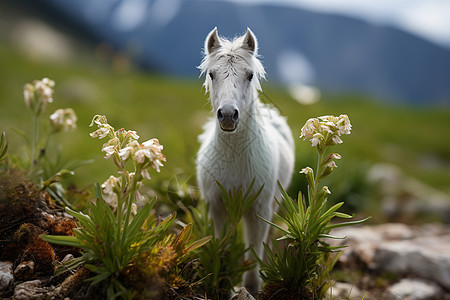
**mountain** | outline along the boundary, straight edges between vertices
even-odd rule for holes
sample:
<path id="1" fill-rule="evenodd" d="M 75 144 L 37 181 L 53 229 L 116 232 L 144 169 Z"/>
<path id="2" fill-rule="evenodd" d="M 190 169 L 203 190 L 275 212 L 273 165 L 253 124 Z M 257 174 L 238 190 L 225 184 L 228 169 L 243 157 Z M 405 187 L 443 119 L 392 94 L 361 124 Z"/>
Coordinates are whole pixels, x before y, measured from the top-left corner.
<path id="1" fill-rule="evenodd" d="M 450 50 L 398 29 L 371 24 L 358 19 L 331 14 L 319 13 L 292 7 L 272 5 L 248 5 L 222 1 L 190 0 L 118 0 L 114 1 L 64 0 L 40 0 L 65 22 L 71 22 L 99 41 L 106 41 L 118 48 L 130 51 L 136 61 L 144 67 L 170 74 L 186 76 L 198 76 L 199 72 L 196 68 L 202 59 L 201 51 L 206 34 L 217 25 L 220 35 L 232 37 L 245 32 L 249 26 L 258 38 L 261 58 L 268 74 L 268 80 L 285 83 L 298 81 L 316 85 L 327 92 L 348 92 L 365 93 L 393 101 L 400 100 L 417 103 L 439 103 L 450 104 Z"/>

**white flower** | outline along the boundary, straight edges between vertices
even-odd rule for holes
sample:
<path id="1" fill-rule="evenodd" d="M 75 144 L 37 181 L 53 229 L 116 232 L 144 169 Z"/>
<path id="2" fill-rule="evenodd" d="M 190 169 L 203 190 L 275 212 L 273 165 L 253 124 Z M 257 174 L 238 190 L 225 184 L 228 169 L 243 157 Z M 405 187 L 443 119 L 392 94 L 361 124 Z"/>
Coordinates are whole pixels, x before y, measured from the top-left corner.
<path id="1" fill-rule="evenodd" d="M 145 160 L 146 155 L 149 159 L 152 159 L 152 153 L 146 149 L 140 149 L 142 150 L 138 150 L 135 154 L 135 158 L 136 162 L 142 164 Z"/>
<path id="2" fill-rule="evenodd" d="M 312 140 L 311 138 L 312 147 L 315 147 L 320 144 L 320 143 L 324 138 L 322 134 L 318 133 L 316 133 L 315 135 L 314 133 Z"/>
<path id="3" fill-rule="evenodd" d="M 304 168 L 298 173 L 310 174 L 311 173 L 312 175 L 313 171 L 312 168 L 308 167 Z"/>
<path id="4" fill-rule="evenodd" d="M 334 125 L 334 123 L 330 122 L 324 122 L 326 123 L 321 123 L 320 127 L 322 131 L 329 132 L 327 133 L 333 134 L 336 129 Z"/>
<path id="5" fill-rule="evenodd" d="M 117 178 L 113 176 L 111 176 L 101 185 L 102 191 L 102 196 L 106 203 L 114 210 L 117 208 L 118 204 L 118 197 L 117 192 L 120 192 L 121 188 L 121 178 Z"/>
<path id="6" fill-rule="evenodd" d="M 343 142 L 339 136 L 337 135 L 333 135 L 332 140 L 333 143 L 335 144 L 339 144 L 343 143 Z"/>
<path id="7" fill-rule="evenodd" d="M 77 116 L 72 108 L 67 108 L 65 109 L 58 109 L 48 118 L 50 118 L 50 122 L 55 131 L 59 131 L 59 130 L 63 129 L 66 131 L 76 129 Z"/>
<path id="8" fill-rule="evenodd" d="M 42 81 L 43 84 L 49 87 L 53 88 L 55 86 L 55 82 L 54 81 L 47 78 L 43 78 Z"/>
<path id="9" fill-rule="evenodd" d="M 318 125 L 318 120 L 314 118 L 310 118 L 301 129 L 301 134 L 300 138 L 304 137 L 304 141 L 307 137 L 308 139 L 312 138 L 312 137 L 317 130 L 316 126 Z"/>
<path id="10" fill-rule="evenodd" d="M 341 115 L 339 116 L 339 120 L 337 123 L 338 134 L 340 135 L 343 134 L 350 134 L 351 132 L 352 124 L 351 126 L 350 121 L 347 115 Z"/>
<path id="11" fill-rule="evenodd" d="M 328 194 L 331 194 L 331 192 L 327 186 L 324 186 L 323 189 L 324 192 Z"/>
<path id="12" fill-rule="evenodd" d="M 107 125 L 102 125 L 99 129 L 89 134 L 93 138 L 97 138 L 102 139 L 110 134 L 114 130 L 110 125 L 106 124 Z"/>
<path id="13" fill-rule="evenodd" d="M 162 161 L 165 161 L 165 157 L 162 153 L 163 146 L 158 143 L 160 142 L 156 139 L 151 139 L 139 145 L 138 150 L 134 154 L 134 159 L 137 163 L 142 164 L 146 164 L 147 160 L 145 159 L 147 158 L 153 168 L 159 172 L 160 170 L 159 166 L 163 166 Z"/>
<path id="14" fill-rule="evenodd" d="M 114 145 L 110 145 L 104 144 L 102 148 L 102 151 L 106 153 L 105 157 L 103 158 L 108 159 L 116 152 L 116 147 Z"/>
<path id="15" fill-rule="evenodd" d="M 90 127 L 91 127 L 95 124 L 100 127 L 101 125 L 105 125 L 108 124 L 107 119 L 105 115 L 95 115 L 92 120 L 89 126 Z"/>
<path id="16" fill-rule="evenodd" d="M 136 131 L 129 130 L 128 132 L 127 130 L 126 136 L 128 136 L 133 139 L 138 140 L 139 138 L 139 134 L 138 136 Z"/>
<path id="17" fill-rule="evenodd" d="M 128 143 L 132 141 L 133 140 L 138 140 L 139 138 L 139 136 L 136 131 L 130 130 L 128 131 L 122 128 L 118 130 L 115 133 L 118 138 L 125 143 Z"/>
<path id="18" fill-rule="evenodd" d="M 111 175 L 101 186 L 101 189 L 102 187 L 104 193 L 108 194 L 113 193 L 114 190 L 120 190 L 121 180 L 121 178 L 117 178 Z"/>
<path id="19" fill-rule="evenodd" d="M 118 205 L 118 198 L 117 194 L 113 193 L 109 194 L 103 194 L 103 199 L 112 209 L 114 212 L 117 209 Z"/>
<path id="20" fill-rule="evenodd" d="M 131 208 L 131 215 L 134 216 L 137 214 L 137 205 L 134 203 L 132 203 Z"/>
<path id="21" fill-rule="evenodd" d="M 53 93 L 53 89 L 55 85 L 54 81 L 47 78 L 43 78 L 41 81 L 37 80 L 33 82 L 35 87 L 35 89 L 40 98 L 43 103 L 41 104 L 45 107 L 46 102 L 51 103 L 53 102 L 53 97 L 52 99 Z"/>
<path id="22" fill-rule="evenodd" d="M 156 161 L 156 159 L 152 161 L 152 168 L 153 168 L 158 172 L 160 172 L 160 167 L 164 166 L 161 161 L 162 160 L 157 159 Z M 163 156 L 164 157 L 164 161 L 165 161 L 165 157 Z"/>
<path id="23" fill-rule="evenodd" d="M 129 157 L 134 155 L 134 153 L 138 150 L 140 146 L 138 142 L 135 140 L 133 140 L 133 141 L 126 145 L 126 147 L 120 150 L 119 149 L 119 154 L 120 158 L 124 161 Z"/>
<path id="24" fill-rule="evenodd" d="M 140 202 L 146 201 L 145 200 L 144 194 L 143 196 L 137 189 L 134 195 L 135 197 L 135 201 Z"/>
<path id="25" fill-rule="evenodd" d="M 24 88 L 24 99 L 27 106 L 37 115 L 38 115 L 45 110 L 47 103 L 53 102 L 53 89 L 55 85 L 54 81 L 47 78 L 41 80 L 37 80 L 33 81 L 33 84 L 26 84 Z"/>
<path id="26" fill-rule="evenodd" d="M 341 155 L 340 155 L 337 153 L 331 153 L 330 156 L 331 159 L 341 159 Z"/>
<path id="27" fill-rule="evenodd" d="M 326 164 L 327 167 L 333 168 L 337 168 L 337 166 L 335 162 L 331 160 L 331 161 Z"/>
<path id="28" fill-rule="evenodd" d="M 141 172 L 141 176 L 145 179 L 151 179 L 150 175 L 147 169 L 142 169 Z"/>
<path id="29" fill-rule="evenodd" d="M 27 106 L 28 107 L 32 109 L 34 108 L 35 97 L 34 90 L 34 86 L 28 83 L 27 83 L 24 88 L 24 99 Z"/>
<path id="30" fill-rule="evenodd" d="M 89 126 L 92 127 L 95 123 L 99 129 L 89 134 L 93 138 L 97 138 L 102 139 L 107 136 L 109 135 L 112 139 L 116 137 L 113 127 L 107 123 L 107 121 L 106 116 L 102 115 L 95 115 L 92 120 Z"/>

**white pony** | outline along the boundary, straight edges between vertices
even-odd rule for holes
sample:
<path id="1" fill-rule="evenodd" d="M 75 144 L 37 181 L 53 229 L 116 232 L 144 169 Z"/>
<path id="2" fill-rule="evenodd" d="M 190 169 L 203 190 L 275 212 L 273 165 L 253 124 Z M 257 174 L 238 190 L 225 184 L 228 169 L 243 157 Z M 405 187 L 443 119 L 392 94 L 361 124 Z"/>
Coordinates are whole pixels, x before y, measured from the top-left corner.
<path id="1" fill-rule="evenodd" d="M 258 92 L 261 88 L 259 80 L 265 77 L 265 72 L 257 53 L 258 47 L 256 38 L 249 28 L 244 36 L 229 40 L 218 36 L 216 27 L 207 36 L 204 47 L 205 55 L 199 68 L 206 77 L 204 85 L 209 95 L 215 117 L 206 124 L 204 133 L 199 136 L 201 144 L 197 157 L 197 179 L 202 195 L 209 204 L 209 213 L 214 222 L 216 236 L 220 236 L 226 217 L 226 211 L 222 201 L 221 192 L 216 180 L 230 192 L 242 187 L 245 192 L 255 178 L 254 192 L 264 185 L 262 192 L 243 219 L 245 243 L 251 245 L 259 256 L 263 255 L 263 244 L 268 238 L 269 225 L 258 218 L 258 216 L 271 220 L 274 210 L 274 196 L 279 199 L 280 193 L 277 186 L 277 179 L 286 189 L 290 182 L 294 163 L 294 144 L 291 132 L 285 120 L 276 110 L 261 103 L 258 97 Z M 260 288 L 261 280 L 256 268 L 244 274 L 244 285 L 253 293 Z"/>

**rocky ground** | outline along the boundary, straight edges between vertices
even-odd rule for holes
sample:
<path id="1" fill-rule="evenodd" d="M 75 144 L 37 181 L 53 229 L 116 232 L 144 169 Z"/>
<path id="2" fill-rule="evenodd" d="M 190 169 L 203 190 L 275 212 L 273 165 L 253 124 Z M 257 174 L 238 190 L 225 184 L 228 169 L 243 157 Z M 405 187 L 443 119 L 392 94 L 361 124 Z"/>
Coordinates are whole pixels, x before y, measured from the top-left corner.
<path id="1" fill-rule="evenodd" d="M 336 267 L 338 273 L 342 272 L 345 278 L 335 283 L 332 293 L 334 299 L 408 299 L 412 300 L 439 299 L 450 299 L 450 226 L 438 224 L 428 224 L 420 226 L 410 226 L 398 223 L 391 223 L 381 225 L 336 229 L 332 235 L 347 237 L 342 240 L 335 241 L 331 243 L 348 246 L 340 257 Z"/>
<path id="2" fill-rule="evenodd" d="M 328 241 L 332 246 L 347 245 L 339 258 L 332 276 L 335 281 L 331 294 L 333 299 L 360 299 L 450 300 L 450 225 L 439 223 L 429 223 L 421 225 L 409 225 L 402 223 L 386 223 L 377 225 L 367 225 L 356 227 L 346 227 L 335 230 L 330 234 L 346 238 Z M 36 189 L 19 174 L 12 173 L 2 177 L 0 181 L 0 298 L 25 299 L 85 299 L 86 295 L 98 298 L 100 294 L 88 286 L 83 280 L 91 276 L 86 269 L 80 269 L 75 273 L 62 276 L 53 276 L 56 264 L 78 254 L 76 249 L 51 245 L 38 238 L 43 233 L 71 235 L 75 223 L 52 204 L 48 195 Z M 450 201 L 446 196 L 405 177 L 395 170 L 380 168 L 371 173 L 374 181 L 383 181 L 378 190 L 384 205 L 383 213 L 390 212 L 401 219 L 411 220 L 420 216 L 426 206 L 429 214 L 436 216 L 445 223 L 449 219 Z M 253 298 L 242 289 L 232 298 L 240 300 Z"/>

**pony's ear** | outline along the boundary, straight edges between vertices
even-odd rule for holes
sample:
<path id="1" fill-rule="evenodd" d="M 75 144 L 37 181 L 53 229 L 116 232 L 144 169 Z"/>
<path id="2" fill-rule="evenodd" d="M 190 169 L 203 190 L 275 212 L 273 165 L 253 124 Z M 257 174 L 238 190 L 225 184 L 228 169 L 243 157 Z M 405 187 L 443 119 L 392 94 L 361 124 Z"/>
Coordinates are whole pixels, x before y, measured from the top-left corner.
<path id="1" fill-rule="evenodd" d="M 208 35 L 205 41 L 205 45 L 204 47 L 206 54 L 210 54 L 215 51 L 221 47 L 221 44 L 220 39 L 217 32 L 217 27 L 215 27 Z"/>
<path id="2" fill-rule="evenodd" d="M 256 37 L 250 29 L 251 28 L 247 28 L 247 31 L 243 39 L 243 48 L 249 50 L 252 54 L 256 54 L 258 46 Z"/>

